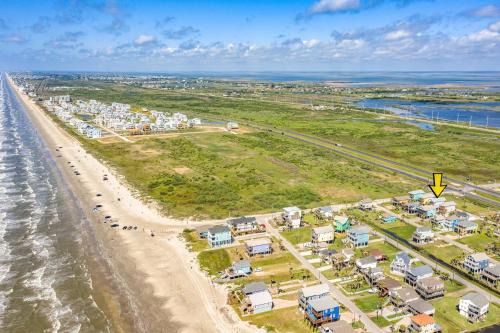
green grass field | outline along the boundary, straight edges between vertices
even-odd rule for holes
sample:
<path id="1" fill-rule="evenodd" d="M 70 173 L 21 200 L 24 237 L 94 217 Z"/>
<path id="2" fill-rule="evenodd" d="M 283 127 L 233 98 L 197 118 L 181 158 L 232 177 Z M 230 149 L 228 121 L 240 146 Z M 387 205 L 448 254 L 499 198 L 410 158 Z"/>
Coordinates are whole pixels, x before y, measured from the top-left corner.
<path id="1" fill-rule="evenodd" d="M 376 119 L 377 115 L 367 113 L 350 108 L 342 109 L 315 111 L 306 106 L 285 104 L 265 101 L 238 99 L 201 95 L 191 92 L 185 92 L 148 89 L 112 84 L 78 81 L 75 85 L 97 87 L 101 90 L 78 88 L 72 91 L 72 95 L 78 98 L 88 99 L 92 98 L 107 102 L 118 101 L 138 106 L 174 112 L 178 111 L 201 116 L 252 122 L 289 129 L 314 135 L 348 146 L 377 154 L 407 164 L 425 168 L 431 171 L 438 171 L 463 179 L 470 176 L 473 182 L 484 182 L 500 178 L 500 145 L 495 134 L 444 126 L 436 126 L 435 131 L 427 131 L 400 121 Z"/>
<path id="2" fill-rule="evenodd" d="M 207 272 L 211 275 L 215 275 L 219 272 L 227 268 L 231 265 L 230 257 L 226 249 L 217 249 L 215 250 L 203 251 L 198 254 L 198 259 L 201 269 Z"/>

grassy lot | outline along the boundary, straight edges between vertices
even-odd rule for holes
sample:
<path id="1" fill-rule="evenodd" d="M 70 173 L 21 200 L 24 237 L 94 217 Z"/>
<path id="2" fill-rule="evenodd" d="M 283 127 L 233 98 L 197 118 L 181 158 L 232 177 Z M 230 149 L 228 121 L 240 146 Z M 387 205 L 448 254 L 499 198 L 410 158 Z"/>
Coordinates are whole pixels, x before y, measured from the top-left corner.
<path id="1" fill-rule="evenodd" d="M 313 332 L 310 327 L 304 319 L 304 315 L 298 310 L 298 307 L 290 307 L 276 310 L 270 312 L 249 316 L 244 319 L 248 320 L 251 323 L 259 327 L 265 328 L 269 332 Z"/>
<path id="2" fill-rule="evenodd" d="M 450 263 L 452 259 L 457 258 L 455 257 L 463 256 L 464 252 L 464 251 L 457 247 L 453 245 L 449 245 L 441 247 L 436 246 L 436 243 L 428 245 L 423 246 L 423 247 L 427 252 L 431 254 L 437 258 L 442 260 L 445 262 Z"/>
<path id="3" fill-rule="evenodd" d="M 459 282 L 458 281 L 449 279 L 444 282 L 445 286 L 445 289 L 447 293 L 451 293 L 459 291 L 464 289 L 465 287 L 464 285 Z"/>
<path id="4" fill-rule="evenodd" d="M 200 265 L 201 269 L 207 272 L 211 275 L 215 275 L 219 272 L 227 268 L 231 265 L 230 257 L 226 249 L 218 249 L 214 250 L 204 251 L 198 254 L 198 258 Z"/>
<path id="5" fill-rule="evenodd" d="M 388 326 L 392 323 L 391 322 L 387 320 L 382 316 L 373 316 L 369 318 L 380 327 L 383 328 Z"/>
<path id="6" fill-rule="evenodd" d="M 498 239 L 491 237 L 490 237 L 484 232 L 482 233 L 479 233 L 458 239 L 457 240 L 457 241 L 466 245 L 478 252 L 484 252 L 487 247 L 492 244 L 496 242 L 498 243 Z"/>
<path id="7" fill-rule="evenodd" d="M 301 228 L 289 230 L 282 232 L 282 235 L 291 243 L 295 245 L 302 243 L 309 242 L 311 242 L 311 232 L 312 228 L 308 227 L 303 227 Z"/>
<path id="8" fill-rule="evenodd" d="M 195 134 L 171 138 L 149 138 L 132 143 L 120 142 L 105 144 L 83 139 L 88 149 L 107 161 L 125 177 L 144 196 L 156 199 L 167 214 L 180 217 L 208 217 L 223 218 L 229 216 L 240 216 L 245 214 L 275 211 L 287 206 L 294 205 L 304 208 L 315 207 L 334 202 L 350 202 L 359 200 L 364 197 L 381 198 L 404 192 L 414 187 L 408 180 L 395 176 L 389 184 L 387 179 L 390 175 L 375 168 L 358 163 L 344 160 L 319 149 L 282 137 L 262 132 L 255 132 L 246 134 L 211 133 Z"/>
<path id="9" fill-rule="evenodd" d="M 188 229 L 184 229 L 182 235 L 184 239 L 187 243 L 189 250 L 195 252 L 199 252 L 204 250 L 208 248 L 208 244 L 207 240 L 203 239 L 201 239 L 196 231 L 197 230 Z"/>
<path id="10" fill-rule="evenodd" d="M 437 125 L 434 131 L 427 131 L 415 126 L 396 121 L 377 119 L 376 115 L 365 113 L 351 108 L 330 110 L 314 111 L 307 106 L 293 105 L 271 102 L 196 95 L 196 92 L 185 92 L 149 89 L 113 84 L 77 81 L 78 86 L 93 85 L 98 86 L 101 90 L 78 89 L 72 90 L 72 96 L 85 99 L 93 98 L 106 102 L 118 101 L 160 110 L 187 112 L 203 116 L 254 122 L 303 132 L 332 140 L 348 146 L 372 152 L 407 164 L 432 170 L 439 170 L 451 176 L 456 176 L 462 179 L 469 175 L 475 183 L 499 178 L 500 150 L 496 135 L 477 131 Z M 439 159 L 434 158 L 439 155 Z"/>
<path id="11" fill-rule="evenodd" d="M 476 200 L 463 197 L 460 197 L 452 195 L 446 195 L 447 201 L 455 201 L 458 209 L 462 210 L 481 216 L 491 216 L 497 213 L 495 209 L 482 202 Z"/>
<path id="12" fill-rule="evenodd" d="M 355 299 L 354 301 L 357 306 L 364 312 L 367 313 L 375 311 L 379 308 L 382 303 L 383 305 L 383 299 L 381 298 L 376 294 L 372 295 L 371 295 Z"/>
<path id="13" fill-rule="evenodd" d="M 476 330 L 499 323 L 498 322 L 498 318 L 500 318 L 500 307 L 493 303 L 490 304 L 490 308 L 485 321 L 472 324 L 467 321 L 465 317 L 461 316 L 456 308 L 460 297 L 454 296 L 447 296 L 431 302 L 436 309 L 435 318 L 437 323 L 441 325 L 444 333 L 459 332 L 465 330 Z"/>

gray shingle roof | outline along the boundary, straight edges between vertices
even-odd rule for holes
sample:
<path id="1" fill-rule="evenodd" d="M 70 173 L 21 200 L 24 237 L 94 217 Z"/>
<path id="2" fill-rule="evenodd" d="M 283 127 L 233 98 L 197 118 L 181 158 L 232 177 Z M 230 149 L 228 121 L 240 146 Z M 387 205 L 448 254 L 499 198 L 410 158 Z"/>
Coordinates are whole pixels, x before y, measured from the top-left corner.
<path id="1" fill-rule="evenodd" d="M 475 305 L 475 306 L 480 308 L 488 304 L 489 304 L 489 302 L 485 296 L 479 293 L 473 292 L 471 292 L 462 297 L 463 300 L 468 300 Z"/>
<path id="2" fill-rule="evenodd" d="M 309 303 L 314 310 L 319 312 L 322 311 L 334 308 L 340 305 L 329 295 L 327 295 L 322 297 L 309 301 Z"/>
<path id="3" fill-rule="evenodd" d="M 316 296 L 321 295 L 327 293 L 329 293 L 330 290 L 328 285 L 326 284 L 319 284 L 312 286 L 306 287 L 302 289 L 302 294 L 307 298 L 312 296 Z"/>
<path id="4" fill-rule="evenodd" d="M 433 274 L 433 271 L 431 267 L 427 265 L 425 265 L 416 267 L 410 269 L 409 272 L 410 273 L 415 276 L 421 276 L 429 274 Z"/>
<path id="5" fill-rule="evenodd" d="M 264 291 L 267 290 L 267 287 L 265 283 L 263 282 L 253 282 L 246 284 L 242 289 L 243 293 L 246 295 Z"/>

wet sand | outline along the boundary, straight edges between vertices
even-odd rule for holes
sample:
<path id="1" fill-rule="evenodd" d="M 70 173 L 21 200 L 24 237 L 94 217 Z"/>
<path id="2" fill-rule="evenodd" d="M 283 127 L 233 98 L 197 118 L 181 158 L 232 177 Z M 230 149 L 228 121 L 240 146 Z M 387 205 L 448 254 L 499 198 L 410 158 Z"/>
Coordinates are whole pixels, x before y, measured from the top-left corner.
<path id="1" fill-rule="evenodd" d="M 235 313 L 226 303 L 227 293 L 223 286 L 214 286 L 206 275 L 199 270 L 193 254 L 186 250 L 185 244 L 179 239 L 179 231 L 193 224 L 188 221 L 179 221 L 162 216 L 153 204 L 145 204 L 135 197 L 120 175 L 116 174 L 104 164 L 85 152 L 78 141 L 54 123 L 50 117 L 25 95 L 18 93 L 18 97 L 25 105 L 29 115 L 46 145 L 54 157 L 61 172 L 89 220 L 84 231 L 88 246 L 89 263 L 94 269 L 93 282 L 99 304 L 108 314 L 117 332 L 256 332 L 260 330 L 239 320 Z M 117 218 L 118 228 L 111 228 L 109 223 L 103 223 L 105 214 Z M 122 230 L 123 225 L 137 226 L 137 230 Z M 96 214 L 91 209 L 98 204 L 104 206 Z M 73 170 L 78 170 L 82 175 L 76 176 Z M 9 83 L 17 90 L 9 77 Z M 108 181 L 102 180 L 106 173 Z"/>

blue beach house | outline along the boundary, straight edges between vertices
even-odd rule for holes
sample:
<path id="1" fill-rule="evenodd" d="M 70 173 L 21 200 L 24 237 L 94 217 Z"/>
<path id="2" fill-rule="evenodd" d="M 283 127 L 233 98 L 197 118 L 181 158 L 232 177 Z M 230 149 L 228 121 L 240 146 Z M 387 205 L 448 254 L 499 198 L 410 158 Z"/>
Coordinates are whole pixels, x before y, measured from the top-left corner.
<path id="1" fill-rule="evenodd" d="M 253 256 L 259 254 L 270 254 L 272 251 L 271 241 L 269 238 L 265 237 L 266 238 L 251 239 L 245 242 L 245 244 L 246 250 L 249 256 Z"/>
<path id="2" fill-rule="evenodd" d="M 366 227 L 361 226 L 357 227 L 353 227 L 347 231 L 348 235 L 348 241 L 355 247 L 363 247 L 368 245 L 369 239 L 369 229 Z"/>
<path id="3" fill-rule="evenodd" d="M 394 215 L 388 213 L 384 213 L 382 217 L 382 221 L 385 223 L 392 223 L 396 221 L 397 221 L 397 217 Z"/>
<path id="4" fill-rule="evenodd" d="M 231 269 L 233 273 L 233 275 L 237 276 L 248 275 L 252 273 L 251 263 L 247 260 L 240 260 L 240 261 L 233 263 Z"/>
<path id="5" fill-rule="evenodd" d="M 209 228 L 207 234 L 207 238 L 208 242 L 211 247 L 219 247 L 230 244 L 234 241 L 233 240 L 230 229 L 226 226 L 216 226 Z"/>
<path id="6" fill-rule="evenodd" d="M 329 294 L 320 298 L 314 299 L 308 302 L 306 308 L 305 315 L 307 319 L 308 319 L 312 326 L 316 327 L 325 323 L 336 321 L 340 319 L 340 306 Z"/>

